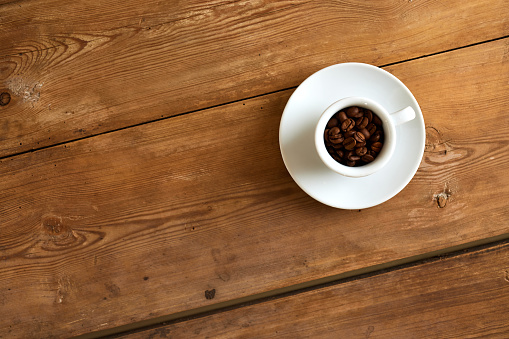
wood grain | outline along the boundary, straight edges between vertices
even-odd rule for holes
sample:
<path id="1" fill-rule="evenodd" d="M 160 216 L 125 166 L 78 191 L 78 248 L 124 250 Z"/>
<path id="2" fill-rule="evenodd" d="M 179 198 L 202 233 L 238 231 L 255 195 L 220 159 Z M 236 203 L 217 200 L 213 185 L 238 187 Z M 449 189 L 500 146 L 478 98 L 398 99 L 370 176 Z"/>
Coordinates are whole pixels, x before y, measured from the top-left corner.
<path id="1" fill-rule="evenodd" d="M 126 339 L 149 338 L 348 338 L 505 338 L 509 330 L 507 316 L 509 309 L 509 245 L 505 244 L 493 248 L 386 273 L 298 294 L 241 308 L 123 336 Z"/>
<path id="2" fill-rule="evenodd" d="M 301 191 L 288 175 L 279 153 L 278 128 L 282 110 L 292 91 L 285 91 L 61 145 L 0 160 L 0 296 L 0 334 L 14 338 L 36 337 L 41 332 L 50 337 L 65 337 L 122 325 L 246 296 L 508 233 L 509 215 L 509 188 L 506 170 L 509 160 L 509 127 L 506 108 L 509 104 L 508 61 L 508 43 L 506 39 L 393 66 L 389 70 L 406 81 L 422 106 L 429 131 L 428 148 L 416 177 L 400 194 L 382 205 L 362 211 L 337 210 L 320 204 Z M 442 209 L 436 204 L 440 195 L 444 201 Z M 473 87 L 475 96 L 464 93 Z"/>
<path id="3" fill-rule="evenodd" d="M 509 34 L 505 0 L 449 1 L 356 0 L 338 1 L 204 1 L 164 2 L 150 0 L 142 3 L 133 0 L 92 2 L 83 0 L 73 1 L 52 0 L 46 1 L 26 0 L 0 3 L 0 91 L 10 93 L 13 100 L 6 106 L 0 107 L 0 157 L 84 137 L 295 86 L 315 71 L 332 64 L 348 61 L 357 61 L 382 65 L 480 42 Z"/>

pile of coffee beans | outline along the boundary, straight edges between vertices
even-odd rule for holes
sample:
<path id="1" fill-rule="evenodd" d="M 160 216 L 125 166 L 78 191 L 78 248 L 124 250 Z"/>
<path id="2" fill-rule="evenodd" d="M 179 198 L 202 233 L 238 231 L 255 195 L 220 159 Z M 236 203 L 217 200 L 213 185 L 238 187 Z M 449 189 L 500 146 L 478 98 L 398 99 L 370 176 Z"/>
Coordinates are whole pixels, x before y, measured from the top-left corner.
<path id="1" fill-rule="evenodd" d="M 334 160 L 344 165 L 351 166 L 361 166 L 372 162 L 377 156 L 383 147 L 384 137 L 384 132 L 382 126 L 382 122 L 379 117 L 370 110 L 355 106 L 350 106 L 338 112 L 328 121 L 324 134 L 324 140 L 328 152 Z"/>

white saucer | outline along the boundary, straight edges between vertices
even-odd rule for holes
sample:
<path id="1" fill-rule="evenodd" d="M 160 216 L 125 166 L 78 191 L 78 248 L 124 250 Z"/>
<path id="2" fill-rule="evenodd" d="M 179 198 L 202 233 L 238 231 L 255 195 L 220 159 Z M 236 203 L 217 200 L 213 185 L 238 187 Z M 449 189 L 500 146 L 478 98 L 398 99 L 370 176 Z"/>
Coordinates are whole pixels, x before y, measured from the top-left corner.
<path id="1" fill-rule="evenodd" d="M 401 81 L 386 71 L 371 65 L 359 63 L 344 63 L 325 68 L 313 74 L 302 83 L 291 96 L 284 110 L 281 120 L 279 137 L 281 153 L 285 164 L 294 181 L 311 197 L 329 206 L 345 209 L 361 209 L 371 207 L 382 203 L 393 197 L 405 187 L 416 173 L 423 155 L 425 144 L 425 126 L 421 110 L 413 95 Z M 396 127 L 397 143 L 394 155 L 386 166 L 374 174 L 361 178 L 351 178 L 343 176 L 329 169 L 320 159 L 314 146 L 314 130 L 317 122 L 323 111 L 332 103 L 342 98 L 351 96 L 358 96 L 371 98 L 379 103 L 390 113 L 410 106 L 416 111 L 416 118 L 409 122 Z"/>

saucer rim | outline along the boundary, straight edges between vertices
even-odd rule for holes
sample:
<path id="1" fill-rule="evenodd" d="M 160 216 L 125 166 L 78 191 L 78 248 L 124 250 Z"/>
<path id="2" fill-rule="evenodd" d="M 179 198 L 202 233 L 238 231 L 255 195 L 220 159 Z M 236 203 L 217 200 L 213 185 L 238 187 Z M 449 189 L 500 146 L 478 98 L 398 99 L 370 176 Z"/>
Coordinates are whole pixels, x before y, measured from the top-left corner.
<path id="1" fill-rule="evenodd" d="M 379 205 L 389 200 L 398 194 L 408 185 L 415 175 L 419 167 L 423 157 L 425 148 L 425 125 L 422 111 L 415 97 L 402 81 L 389 72 L 379 67 L 370 64 L 355 62 L 346 62 L 344 63 L 334 64 L 319 70 L 312 74 L 299 84 L 288 100 L 283 111 L 280 122 L 279 131 L 279 137 L 280 151 L 285 167 L 295 183 L 308 195 L 312 198 L 325 205 L 335 208 L 349 210 L 365 209 Z M 376 72 L 380 72 L 389 77 L 396 82 L 410 99 L 417 109 L 415 119 L 419 120 L 419 124 L 422 135 L 420 139 L 415 141 L 422 145 L 419 156 L 415 158 L 410 170 L 407 171 L 407 178 L 398 185 L 385 197 L 374 203 L 366 204 L 361 204 L 355 207 L 349 207 L 341 206 L 341 203 L 337 203 L 339 199 L 332 202 L 323 200 L 319 194 L 311 194 L 305 186 L 298 181 L 297 177 L 288 164 L 284 154 L 282 139 L 284 117 L 289 114 L 289 108 L 295 99 L 296 94 L 303 85 L 319 75 L 320 73 L 329 71 L 334 68 L 342 68 L 347 66 L 364 67 Z M 362 181 L 366 177 L 354 178 L 349 178 L 342 175 L 325 166 L 327 170 L 335 175 L 344 177 L 346 179 Z M 405 128 L 404 124 L 399 127 Z"/>

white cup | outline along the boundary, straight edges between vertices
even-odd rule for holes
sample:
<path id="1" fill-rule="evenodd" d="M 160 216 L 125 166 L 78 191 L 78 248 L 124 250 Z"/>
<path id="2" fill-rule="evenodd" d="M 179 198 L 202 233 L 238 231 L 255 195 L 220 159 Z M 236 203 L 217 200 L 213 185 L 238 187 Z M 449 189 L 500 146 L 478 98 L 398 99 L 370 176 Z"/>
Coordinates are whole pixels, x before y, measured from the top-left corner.
<path id="1" fill-rule="evenodd" d="M 322 114 L 316 126 L 315 133 L 315 145 L 319 156 L 326 166 L 332 170 L 342 175 L 349 177 L 364 177 L 372 174 L 383 168 L 390 160 L 394 152 L 397 143 L 396 126 L 404 123 L 410 121 L 415 118 L 415 111 L 409 106 L 401 110 L 389 114 L 381 105 L 371 99 L 360 97 L 348 97 L 339 100 L 330 105 Z M 380 118 L 383 124 L 384 140 L 383 147 L 375 160 L 368 164 L 356 167 L 351 167 L 343 165 L 333 159 L 326 149 L 324 138 L 324 133 L 327 123 L 333 115 L 345 108 L 355 106 L 369 109 Z"/>

